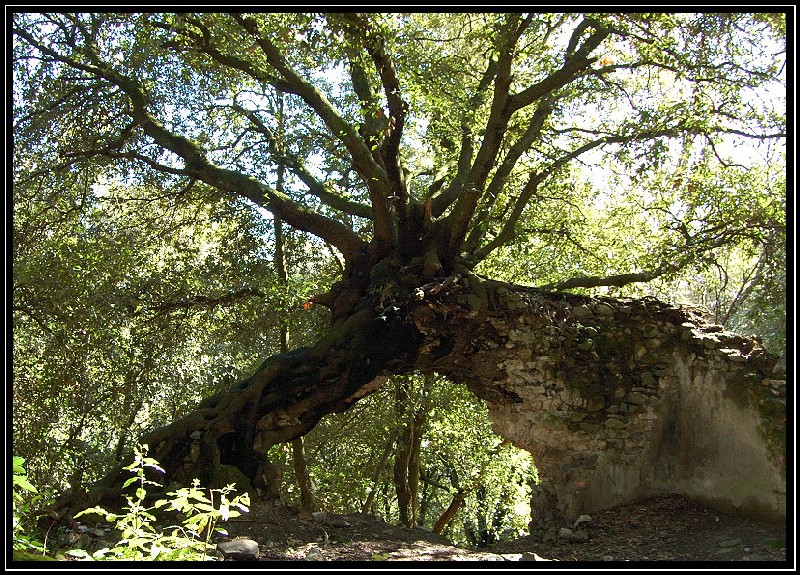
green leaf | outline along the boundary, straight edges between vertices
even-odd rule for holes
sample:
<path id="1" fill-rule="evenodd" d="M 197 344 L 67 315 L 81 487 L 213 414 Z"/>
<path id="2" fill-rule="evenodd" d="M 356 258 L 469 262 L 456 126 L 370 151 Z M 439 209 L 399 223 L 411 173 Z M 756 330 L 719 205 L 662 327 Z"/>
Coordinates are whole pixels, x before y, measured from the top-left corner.
<path id="1" fill-rule="evenodd" d="M 29 492 L 38 493 L 38 490 L 24 477 L 16 476 L 16 474 L 13 478 L 13 484 L 18 486 Z"/>
<path id="2" fill-rule="evenodd" d="M 189 493 L 189 497 L 190 497 L 199 504 L 205 504 L 209 505 L 213 502 L 201 491 L 193 491 Z"/>
<path id="3" fill-rule="evenodd" d="M 25 475 L 26 472 L 23 466 L 25 459 L 19 456 L 13 456 L 13 473 L 18 474 Z"/>
<path id="4" fill-rule="evenodd" d="M 163 473 L 165 473 L 164 469 L 163 468 L 159 466 L 159 462 L 157 460 L 150 458 L 144 458 L 143 462 L 142 463 L 143 465 L 157 470 Z"/>
<path id="5" fill-rule="evenodd" d="M 74 517 L 78 517 L 89 514 L 95 514 L 102 515 L 106 516 L 107 520 L 112 521 L 116 519 L 116 515 L 107 511 L 101 507 L 93 507 L 81 511 L 76 513 Z"/>

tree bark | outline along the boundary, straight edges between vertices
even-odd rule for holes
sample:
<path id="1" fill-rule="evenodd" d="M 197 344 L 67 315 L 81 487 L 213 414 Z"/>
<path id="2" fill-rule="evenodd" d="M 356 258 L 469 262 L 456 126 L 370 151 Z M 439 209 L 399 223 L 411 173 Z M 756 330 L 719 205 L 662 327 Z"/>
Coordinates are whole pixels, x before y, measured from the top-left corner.
<path id="1" fill-rule="evenodd" d="M 317 501 L 314 486 L 309 473 L 305 457 L 304 442 L 303 437 L 298 437 L 291 441 L 293 467 L 300 491 L 301 497 L 301 508 L 306 511 L 310 512 L 315 510 L 317 506 Z"/>
<path id="2" fill-rule="evenodd" d="M 271 357 L 263 363 L 253 376 L 205 400 L 190 415 L 147 434 L 139 440 L 149 446 L 151 456 L 160 461 L 167 477 L 155 477 L 165 486 L 174 482 L 188 484 L 196 477 L 204 484 L 212 483 L 230 467 L 236 468 L 260 496 L 271 500 L 279 496 L 276 470 L 264 455 L 271 446 L 289 441 L 308 433 L 325 414 L 345 411 L 360 397 L 375 390 L 369 385 L 384 372 L 409 370 L 419 342 L 419 334 L 397 318 L 385 319 L 376 318 L 372 310 L 364 308 L 341 320 L 316 346 Z M 55 504 L 54 509 L 101 503 L 113 507 L 124 503 L 121 486 L 129 475 L 121 466 L 114 469 L 86 494 L 72 493 Z"/>
<path id="3" fill-rule="evenodd" d="M 413 412 L 413 405 L 409 405 L 411 399 L 409 389 L 412 383 L 405 379 L 396 381 L 395 395 L 396 411 L 398 418 L 405 419 L 405 423 L 398 439 L 393 470 L 394 487 L 397 497 L 398 512 L 400 524 L 408 527 L 412 527 L 411 508 L 411 490 L 409 484 L 408 470 L 414 431 L 413 426 L 414 417 Z"/>
<path id="4" fill-rule="evenodd" d="M 141 438 L 166 471 L 166 482 L 188 483 L 196 477 L 206 484 L 233 466 L 252 484 L 256 495 L 275 497 L 272 469 L 264 454 L 270 446 L 305 435 L 326 413 L 341 412 L 380 387 L 389 374 L 438 373 L 466 386 L 487 402 L 495 429 L 532 453 L 547 497 L 553 509 L 535 508 L 534 516 L 570 516 L 595 506 L 610 506 L 651 493 L 662 485 L 691 495 L 698 485 L 681 479 L 686 473 L 707 477 L 701 461 L 689 470 L 675 465 L 693 457 L 687 438 L 674 423 L 694 408 L 681 400 L 705 389 L 696 384 L 724 372 L 727 389 L 708 379 L 713 398 L 730 396 L 763 434 L 763 451 L 749 459 L 763 461 L 753 472 L 760 478 L 753 501 L 780 514 L 782 476 L 785 499 L 785 405 L 769 391 L 781 389 L 772 372 L 777 358 L 765 352 L 755 340 L 731 334 L 709 324 L 693 310 L 651 300 L 619 300 L 546 292 L 479 278 L 466 270 L 420 285 L 423 263 L 401 271 L 399 260 L 378 262 L 368 274 L 357 272 L 336 287 L 326 301 L 333 311 L 333 326 L 315 346 L 268 358 L 252 377 L 202 402 L 191 414 Z M 119 467 L 95 486 L 87 501 L 112 500 L 120 504 L 120 488 L 127 476 Z M 721 443 L 733 441 L 714 411 L 700 411 L 681 425 L 709 422 Z M 638 482 L 613 486 L 614 477 L 635 477 Z M 691 438 L 704 453 L 704 433 Z M 759 501 L 765 485 L 775 499 Z M 725 473 L 726 458 L 717 462 Z M 731 482 L 740 475 L 731 468 Z"/>
<path id="5" fill-rule="evenodd" d="M 382 475 L 392 451 L 396 438 L 396 434 L 392 434 L 387 439 L 383 450 L 374 468 L 372 479 L 372 487 L 362 507 L 362 514 L 370 514 L 372 510 L 375 494 L 379 489 Z"/>
<path id="6" fill-rule="evenodd" d="M 434 374 L 426 374 L 423 383 L 415 389 L 419 399 L 414 399 L 413 381 L 400 381 L 397 385 L 397 394 L 398 404 L 406 406 L 408 412 L 403 414 L 405 421 L 399 440 L 395 456 L 394 479 L 401 524 L 410 527 L 417 525 L 419 502 L 420 456 L 421 443 L 428 417 L 430 390 L 435 379 Z"/>
<path id="7" fill-rule="evenodd" d="M 456 514 L 461 507 L 467 495 L 467 491 L 463 488 L 457 491 L 450 504 L 443 514 L 439 518 L 434 526 L 433 531 L 439 535 Z"/>

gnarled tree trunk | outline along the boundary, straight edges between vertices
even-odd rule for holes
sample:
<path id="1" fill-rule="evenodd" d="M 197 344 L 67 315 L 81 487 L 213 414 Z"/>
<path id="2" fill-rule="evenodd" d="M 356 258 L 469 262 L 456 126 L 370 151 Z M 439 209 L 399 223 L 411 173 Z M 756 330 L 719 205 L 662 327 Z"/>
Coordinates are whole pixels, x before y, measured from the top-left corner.
<path id="1" fill-rule="evenodd" d="M 270 464 L 264 455 L 271 446 L 306 434 L 325 414 L 346 410 L 358 399 L 378 389 L 388 373 L 437 372 L 465 385 L 487 402 L 496 431 L 533 454 L 541 480 L 534 495 L 531 529 L 545 529 L 549 523 L 658 493 L 677 492 L 716 505 L 776 519 L 785 515 L 785 376 L 773 373 L 776 360 L 753 339 L 736 336 L 706 322 L 694 309 L 671 306 L 655 300 L 618 300 L 545 292 L 481 278 L 457 266 L 452 274 L 423 284 L 423 260 L 402 267 L 399 258 L 387 258 L 368 274 L 355 272 L 332 291 L 327 303 L 334 311 L 332 329 L 317 345 L 267 359 L 252 377 L 202 402 L 192 414 L 141 438 L 165 468 L 168 481 L 189 482 L 194 476 L 209 484 L 235 475 L 266 496 L 276 496 Z M 97 485 L 88 500 L 112 502 L 126 476 L 119 468 Z"/>

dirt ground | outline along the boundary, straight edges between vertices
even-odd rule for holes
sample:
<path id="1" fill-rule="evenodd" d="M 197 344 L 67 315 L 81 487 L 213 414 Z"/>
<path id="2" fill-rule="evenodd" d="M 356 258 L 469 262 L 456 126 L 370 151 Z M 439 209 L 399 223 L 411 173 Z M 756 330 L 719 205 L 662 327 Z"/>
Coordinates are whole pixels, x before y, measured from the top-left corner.
<path id="1" fill-rule="evenodd" d="M 480 550 L 459 548 L 449 544 L 445 538 L 420 528 L 407 529 L 390 525 L 373 516 L 298 513 L 292 510 L 265 505 L 252 507 L 249 516 L 228 522 L 229 539 L 248 538 L 259 543 L 259 561 L 546 561 L 613 562 L 661 562 L 702 561 L 715 562 L 748 561 L 752 568 L 763 562 L 768 568 L 786 569 L 794 565 L 793 541 L 787 542 L 786 526 L 760 522 L 711 510 L 679 497 L 671 496 L 658 498 L 603 512 L 582 526 L 589 539 L 581 542 L 558 540 L 543 543 L 527 537 Z"/>

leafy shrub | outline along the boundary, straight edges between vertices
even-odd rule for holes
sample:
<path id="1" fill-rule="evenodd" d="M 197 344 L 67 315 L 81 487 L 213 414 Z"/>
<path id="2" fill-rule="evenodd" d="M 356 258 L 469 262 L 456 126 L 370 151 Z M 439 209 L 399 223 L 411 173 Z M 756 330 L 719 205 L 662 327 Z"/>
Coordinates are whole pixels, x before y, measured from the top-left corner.
<path id="1" fill-rule="evenodd" d="M 38 490 L 28 481 L 24 465 L 25 459 L 18 456 L 13 456 L 13 491 L 12 504 L 13 508 L 12 539 L 14 550 L 34 550 L 44 553 L 45 547 L 33 537 L 24 533 L 23 517 L 30 512 L 30 503 L 25 500 L 24 493 L 38 494 Z"/>
<path id="2" fill-rule="evenodd" d="M 125 468 L 137 474 L 123 483 L 123 488 L 138 483 L 133 497 L 126 495 L 127 506 L 123 508 L 128 513 L 120 514 L 112 513 L 100 507 L 93 507 L 75 515 L 101 514 L 109 522 L 114 521 L 123 538 L 113 547 L 101 549 L 91 554 L 81 549 L 71 550 L 68 555 L 78 558 L 100 560 L 211 560 L 206 552 L 209 547 L 212 533 L 216 532 L 226 535 L 225 530 L 216 526 L 217 520 L 240 516 L 240 511 L 247 512 L 250 501 L 247 493 L 229 498 L 235 484 L 230 484 L 220 489 L 209 489 L 207 494 L 199 485 L 199 480 L 195 479 L 190 487 L 167 493 L 173 498 L 157 500 L 150 508 L 145 505 L 146 485 L 161 485 L 145 478 L 145 467 L 165 473 L 155 459 L 147 457 L 148 446 L 144 444 L 135 450 L 135 461 Z M 161 508 L 177 511 L 185 515 L 182 525 L 168 527 L 160 531 L 152 524 L 156 519 L 152 512 Z"/>

